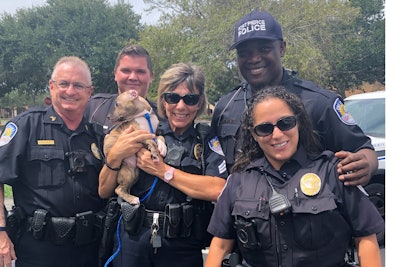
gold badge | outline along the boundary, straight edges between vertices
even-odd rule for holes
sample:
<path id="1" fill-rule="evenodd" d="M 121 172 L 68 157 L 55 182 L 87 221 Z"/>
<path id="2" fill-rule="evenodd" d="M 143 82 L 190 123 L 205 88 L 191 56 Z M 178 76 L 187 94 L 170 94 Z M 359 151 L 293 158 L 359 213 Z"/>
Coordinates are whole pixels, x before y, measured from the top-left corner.
<path id="1" fill-rule="evenodd" d="M 305 195 L 310 196 L 314 196 L 319 193 L 321 186 L 321 180 L 318 175 L 317 175 L 313 173 L 308 173 L 304 175 L 303 175 L 300 181 L 300 186 L 301 190 Z"/>
<path id="2" fill-rule="evenodd" d="M 91 149 L 92 153 L 97 159 L 101 160 L 100 150 L 99 149 L 95 143 L 92 143 L 91 145 Z"/>
<path id="3" fill-rule="evenodd" d="M 56 117 L 54 116 L 50 116 L 50 118 L 52 122 L 56 121 Z"/>
<path id="4" fill-rule="evenodd" d="M 200 161 L 202 153 L 202 145 L 199 143 L 197 143 L 194 148 L 194 155 L 196 159 L 196 160 Z"/>

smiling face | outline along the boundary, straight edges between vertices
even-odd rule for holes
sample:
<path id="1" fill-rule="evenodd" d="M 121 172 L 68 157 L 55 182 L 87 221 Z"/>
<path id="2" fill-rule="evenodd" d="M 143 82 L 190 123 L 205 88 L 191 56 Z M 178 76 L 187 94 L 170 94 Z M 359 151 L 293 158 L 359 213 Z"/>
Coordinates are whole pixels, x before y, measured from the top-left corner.
<path id="1" fill-rule="evenodd" d="M 179 135 L 184 133 L 191 126 L 195 119 L 198 111 L 200 107 L 203 100 L 200 96 L 200 101 L 194 105 L 189 105 L 185 104 L 184 100 L 180 99 L 178 103 L 174 104 L 168 104 L 165 100 L 161 101 L 165 109 L 166 116 L 170 124 L 171 128 L 175 133 Z M 186 88 L 185 83 L 180 83 L 172 92 L 182 96 L 189 94 L 198 94 L 198 91 L 191 92 Z"/>
<path id="2" fill-rule="evenodd" d="M 256 90 L 268 85 L 276 85 L 280 84 L 282 77 L 282 64 L 281 59 L 284 55 L 286 46 L 284 41 L 278 40 L 268 40 L 256 39 L 244 42 L 237 47 L 237 59 L 240 71 L 245 80 Z"/>
<path id="3" fill-rule="evenodd" d="M 65 120 L 66 118 L 73 119 L 81 119 L 85 109 L 93 90 L 91 83 L 90 72 L 81 65 L 71 62 L 66 62 L 57 66 L 52 75 L 52 78 L 49 82 L 49 86 L 52 104 L 57 113 Z M 82 88 L 76 88 L 76 84 L 82 85 Z M 68 84 L 68 86 L 63 86 L 63 84 Z"/>
<path id="4" fill-rule="evenodd" d="M 274 127 L 272 134 L 264 137 L 257 136 L 252 129 L 252 135 L 263 151 L 265 156 L 273 167 L 277 170 L 279 170 L 283 164 L 291 158 L 297 150 L 299 139 L 299 135 L 298 124 L 295 127 L 286 131 L 281 131 L 278 127 Z M 272 123 L 274 126 L 281 118 L 294 115 L 293 111 L 289 107 L 286 102 L 278 98 L 269 98 L 257 104 L 254 108 L 253 116 L 254 122 L 254 127 L 262 123 Z"/>
<path id="5" fill-rule="evenodd" d="M 119 94 L 129 90 L 136 90 L 142 97 L 146 98 L 148 93 L 148 89 L 153 79 L 153 75 L 151 71 L 148 67 L 147 57 L 143 56 L 124 55 L 120 58 L 118 66 L 114 69 L 114 80 L 117 82 Z"/>

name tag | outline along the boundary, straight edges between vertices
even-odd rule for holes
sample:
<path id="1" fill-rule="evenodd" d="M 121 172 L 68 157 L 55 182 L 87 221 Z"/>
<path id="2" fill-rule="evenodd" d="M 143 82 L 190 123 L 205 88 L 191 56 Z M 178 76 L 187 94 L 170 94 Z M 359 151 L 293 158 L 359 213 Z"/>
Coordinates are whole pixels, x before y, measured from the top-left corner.
<path id="1" fill-rule="evenodd" d="M 37 144 L 40 145 L 53 145 L 55 144 L 54 140 L 37 140 Z"/>

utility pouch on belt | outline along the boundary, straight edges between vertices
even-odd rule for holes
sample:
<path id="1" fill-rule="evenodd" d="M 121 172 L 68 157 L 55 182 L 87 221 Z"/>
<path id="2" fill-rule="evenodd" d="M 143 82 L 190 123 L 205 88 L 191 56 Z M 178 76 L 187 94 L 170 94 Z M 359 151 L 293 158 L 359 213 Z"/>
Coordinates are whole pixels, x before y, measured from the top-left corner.
<path id="1" fill-rule="evenodd" d="M 186 204 L 182 206 L 182 222 L 180 236 L 186 238 L 190 236 L 191 234 L 191 232 L 194 214 L 194 210 L 192 205 Z"/>
<path id="2" fill-rule="evenodd" d="M 95 217 L 94 213 L 92 211 L 89 211 L 85 212 L 76 214 L 75 219 L 76 228 L 75 239 L 75 245 L 79 246 L 81 245 L 85 245 L 91 243 L 96 240 Z"/>
<path id="3" fill-rule="evenodd" d="M 52 242 L 57 245 L 62 245 L 71 242 L 71 241 L 75 236 L 75 218 L 55 217 L 51 217 L 48 229 L 49 229 L 49 237 Z"/>
<path id="4" fill-rule="evenodd" d="M 33 217 L 31 223 L 31 227 L 33 238 L 37 240 L 41 240 L 44 238 L 45 228 L 47 221 L 47 213 L 49 212 L 43 209 L 38 209 L 34 211 Z"/>
<path id="5" fill-rule="evenodd" d="M 125 231 L 126 231 L 131 235 L 136 235 L 140 229 L 143 224 L 143 223 L 145 216 L 145 208 L 143 204 L 133 205 L 130 204 L 126 202 L 122 202 L 121 205 L 121 209 L 124 227 Z"/>
<path id="6" fill-rule="evenodd" d="M 167 204 L 165 208 L 165 213 L 164 226 L 163 228 L 164 232 L 164 236 L 168 238 L 174 238 L 179 237 L 180 231 L 180 226 L 182 214 L 182 206 L 179 204 Z"/>

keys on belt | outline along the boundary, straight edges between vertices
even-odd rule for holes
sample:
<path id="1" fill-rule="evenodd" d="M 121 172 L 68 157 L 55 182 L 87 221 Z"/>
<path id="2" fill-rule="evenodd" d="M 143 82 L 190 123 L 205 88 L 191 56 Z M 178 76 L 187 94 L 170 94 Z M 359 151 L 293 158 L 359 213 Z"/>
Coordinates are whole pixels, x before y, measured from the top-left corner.
<path id="1" fill-rule="evenodd" d="M 154 249 L 154 254 L 158 253 L 157 252 L 157 249 L 162 246 L 161 241 L 161 237 L 158 233 L 159 228 L 159 213 L 153 213 L 153 222 L 151 226 L 151 230 L 150 245 L 151 243 Z"/>

